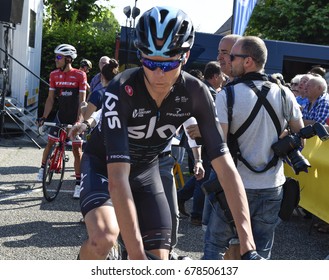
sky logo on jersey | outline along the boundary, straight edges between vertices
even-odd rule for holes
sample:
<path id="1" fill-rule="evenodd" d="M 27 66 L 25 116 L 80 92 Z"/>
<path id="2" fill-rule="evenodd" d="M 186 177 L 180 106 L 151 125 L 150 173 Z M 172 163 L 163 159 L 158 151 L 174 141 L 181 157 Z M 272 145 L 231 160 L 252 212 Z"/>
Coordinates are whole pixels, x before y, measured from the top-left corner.
<path id="1" fill-rule="evenodd" d="M 126 93 L 130 96 L 134 95 L 133 94 L 133 89 L 130 85 L 126 85 L 125 88 Z"/>
<path id="2" fill-rule="evenodd" d="M 121 128 L 121 124 L 116 107 L 118 99 L 118 96 L 108 92 L 105 92 L 105 96 L 107 96 L 106 100 L 105 101 L 105 111 L 104 115 L 107 121 L 108 127 L 111 129 L 117 128 Z"/>
<path id="3" fill-rule="evenodd" d="M 160 138 L 164 139 L 168 139 L 173 135 L 174 135 L 177 129 L 174 125 L 167 124 L 163 126 L 159 127 L 156 127 L 157 120 L 157 116 L 151 117 L 148 125 L 144 125 L 132 126 L 128 127 L 129 138 L 138 139 L 148 139 L 154 136 L 155 132 Z"/>

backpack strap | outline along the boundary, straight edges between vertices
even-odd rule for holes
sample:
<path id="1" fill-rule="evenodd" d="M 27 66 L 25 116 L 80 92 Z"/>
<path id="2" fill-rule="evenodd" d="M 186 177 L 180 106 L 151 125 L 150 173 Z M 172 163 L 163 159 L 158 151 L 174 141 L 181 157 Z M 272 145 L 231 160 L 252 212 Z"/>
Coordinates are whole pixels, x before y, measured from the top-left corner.
<path id="1" fill-rule="evenodd" d="M 226 93 L 227 100 L 228 118 L 228 132 L 229 134 L 230 130 L 232 119 L 233 112 L 234 98 L 234 88 L 231 84 L 231 86 L 224 87 L 224 89 Z"/>
<path id="2" fill-rule="evenodd" d="M 233 143 L 235 142 L 237 145 L 237 140 L 247 129 L 251 124 L 255 118 L 262 106 L 264 106 L 268 112 L 276 128 L 279 137 L 281 130 L 281 126 L 278 118 L 273 108 L 269 102 L 266 97 L 271 87 L 271 82 L 265 82 L 262 87 L 260 92 L 252 81 L 245 81 L 246 85 L 250 87 L 255 93 L 259 97 L 252 111 L 246 121 L 242 125 L 234 134 L 230 134 L 230 142 Z M 256 170 L 242 157 L 241 152 L 238 147 L 235 152 L 236 156 L 233 155 L 233 159 L 235 157 L 245 164 L 247 168 L 256 173 L 260 173 L 264 172 L 268 170 L 277 164 L 279 158 L 275 154 L 267 165 L 261 170 Z"/>
<path id="3" fill-rule="evenodd" d="M 255 93 L 258 97 L 258 98 L 269 114 L 270 115 L 273 122 L 277 131 L 278 136 L 280 136 L 281 132 L 281 127 L 280 122 L 272 106 L 268 100 L 267 101 L 266 96 L 269 91 L 271 87 L 271 83 L 268 81 L 263 84 L 261 91 L 260 92 L 252 81 L 247 81 L 246 83 Z M 285 97 L 285 92 L 284 94 L 284 99 Z M 264 89 L 265 87 L 265 91 Z"/>

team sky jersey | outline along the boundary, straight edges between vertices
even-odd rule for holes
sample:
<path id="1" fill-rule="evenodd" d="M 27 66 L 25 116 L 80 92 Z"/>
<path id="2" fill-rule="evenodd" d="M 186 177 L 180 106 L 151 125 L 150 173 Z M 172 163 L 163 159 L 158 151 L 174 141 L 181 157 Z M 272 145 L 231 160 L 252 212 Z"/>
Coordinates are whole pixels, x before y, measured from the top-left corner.
<path id="1" fill-rule="evenodd" d="M 67 72 L 63 72 L 58 69 L 55 70 L 50 73 L 50 90 L 55 90 L 55 96 L 58 97 L 59 105 L 58 116 L 61 123 L 67 123 L 72 124 L 76 122 L 78 117 L 78 111 L 80 103 L 79 100 L 79 94 L 86 91 L 87 80 L 86 73 L 77 69 L 73 69 Z"/>
<path id="2" fill-rule="evenodd" d="M 210 160 L 229 152 L 223 140 L 222 133 L 215 112 L 214 103 L 206 84 L 183 71 L 172 89 L 159 108 L 148 92 L 144 82 L 144 73 L 142 68 L 134 68 L 117 75 L 110 83 L 104 95 L 102 117 L 97 128 L 93 130 L 90 140 L 87 145 L 85 152 L 104 159 L 107 163 L 116 162 L 129 162 L 133 165 L 138 164 L 145 164 L 153 161 L 164 149 L 175 134 L 177 128 L 192 116 L 196 117 Z"/>

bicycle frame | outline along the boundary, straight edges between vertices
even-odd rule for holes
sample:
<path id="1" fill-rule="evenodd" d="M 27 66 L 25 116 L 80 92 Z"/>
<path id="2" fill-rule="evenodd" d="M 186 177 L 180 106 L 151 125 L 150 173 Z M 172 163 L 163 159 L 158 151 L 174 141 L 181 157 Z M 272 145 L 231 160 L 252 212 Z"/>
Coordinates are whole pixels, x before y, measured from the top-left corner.
<path id="1" fill-rule="evenodd" d="M 67 133 L 66 128 L 72 127 L 72 125 L 62 124 L 58 124 L 50 122 L 45 122 L 44 125 L 47 126 L 57 127 L 59 130 L 59 139 L 54 144 L 52 148 L 48 151 L 46 164 L 44 170 L 42 187 L 44 196 L 47 201 L 53 201 L 57 196 L 59 192 L 62 185 L 65 168 L 65 164 L 68 160 L 65 154 L 65 149 Z"/>
<path id="2" fill-rule="evenodd" d="M 51 161 L 50 170 L 54 170 L 57 174 L 61 171 L 62 167 L 63 158 L 65 154 L 65 144 L 67 136 L 67 133 L 66 128 L 69 128 L 73 126 L 69 125 L 59 124 L 46 122 L 45 121 L 44 125 L 51 126 L 56 126 L 60 128 L 60 130 L 59 141 L 56 141 L 55 144 L 54 156 Z"/>
<path id="3" fill-rule="evenodd" d="M 50 169 L 53 170 L 58 173 L 61 171 L 62 167 L 63 158 L 65 151 L 65 142 L 67 134 L 66 130 L 63 128 L 60 129 L 59 140 L 54 144 L 56 145 L 54 153 L 54 157 L 50 166 Z"/>

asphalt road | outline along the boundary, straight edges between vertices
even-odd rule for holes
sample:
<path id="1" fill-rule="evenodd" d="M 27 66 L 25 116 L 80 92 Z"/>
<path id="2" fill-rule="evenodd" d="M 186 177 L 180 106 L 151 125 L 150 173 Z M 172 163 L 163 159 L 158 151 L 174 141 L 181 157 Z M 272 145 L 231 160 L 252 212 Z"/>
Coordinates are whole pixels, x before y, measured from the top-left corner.
<path id="1" fill-rule="evenodd" d="M 42 195 L 41 183 L 34 181 L 39 168 L 42 151 L 35 147 L 28 138 L 22 136 L 7 138 L 0 137 L 0 260 L 72 260 L 76 259 L 80 246 L 86 238 L 86 232 L 85 225 L 79 223 L 81 216 L 79 209 L 79 201 L 71 199 L 74 187 L 73 156 L 69 151 L 70 158 L 65 175 L 65 182 L 59 195 L 54 202 L 46 202 Z M 324 260 L 329 253 L 329 234 L 322 234 L 311 228 L 311 221 L 298 215 L 292 217 L 291 221 L 283 223 L 278 226 L 272 255 L 272 259 L 281 260 Z M 201 227 L 191 225 L 187 219 L 182 219 L 180 223 L 178 244 L 175 251 L 180 255 L 186 255 L 193 259 L 201 259 L 203 246 L 203 233 Z M 191 208 L 191 200 L 187 204 L 187 209 Z"/>

